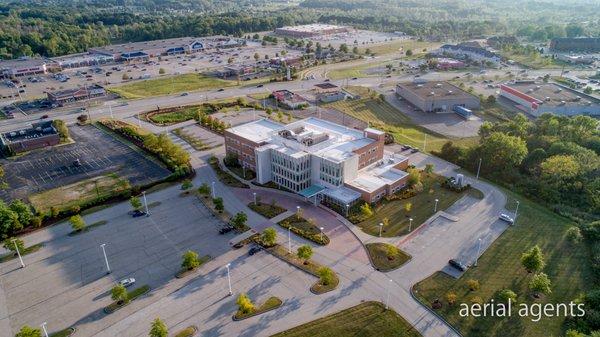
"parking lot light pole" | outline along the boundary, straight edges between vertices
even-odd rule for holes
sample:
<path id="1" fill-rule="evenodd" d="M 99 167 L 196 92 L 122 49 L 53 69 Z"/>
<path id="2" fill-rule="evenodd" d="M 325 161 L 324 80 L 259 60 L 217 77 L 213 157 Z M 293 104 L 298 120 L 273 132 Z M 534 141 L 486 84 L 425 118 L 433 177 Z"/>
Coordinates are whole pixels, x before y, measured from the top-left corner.
<path id="1" fill-rule="evenodd" d="M 513 225 L 517 224 L 516 223 L 518 212 L 518 210 L 520 203 L 517 199 L 516 204 L 517 204 L 516 206 L 515 213 L 513 221 Z"/>
<path id="2" fill-rule="evenodd" d="M 379 231 L 379 237 L 383 236 L 382 235 L 382 229 L 384 225 L 383 223 L 379 223 L 379 228 L 380 226 Z"/>
<path id="3" fill-rule="evenodd" d="M 475 261 L 474 265 L 476 268 L 478 260 L 481 248 L 482 239 L 480 237 L 478 240 L 478 246 L 477 253 L 475 257 Z"/>
<path id="4" fill-rule="evenodd" d="M 288 253 L 291 254 L 291 227 L 292 226 L 288 227 Z"/>
<path id="5" fill-rule="evenodd" d="M 227 274 L 229 290 L 229 296 L 231 296 L 233 295 L 232 290 L 230 274 L 230 263 L 228 263 L 227 265 L 226 263 Z"/>
<path id="6" fill-rule="evenodd" d="M 149 212 L 146 196 L 146 192 L 144 191 L 143 190 L 142 194 L 144 202 L 145 208 L 146 216 L 149 216 Z"/>
<path id="7" fill-rule="evenodd" d="M 12 239 L 14 240 L 11 240 L 14 245 L 20 262 L 21 266 L 21 268 L 24 268 L 25 266 L 17 244 L 16 241 L 16 239 Z"/>
<path id="8" fill-rule="evenodd" d="M 412 224 L 413 218 L 409 218 L 409 232 L 411 232 L 412 228 Z"/>
<path id="9" fill-rule="evenodd" d="M 297 209 L 296 214 L 297 219 L 299 219 L 300 215 L 300 211 L 301 207 L 299 206 L 297 206 L 296 209 Z"/>
<path id="10" fill-rule="evenodd" d="M 105 248 L 106 243 L 105 245 L 104 243 L 100 245 L 102 249 L 105 262 L 107 270 L 107 274 L 110 274 L 111 272 L 109 264 L 106 253 Z"/>
<path id="11" fill-rule="evenodd" d="M 482 162 L 482 157 L 481 159 L 480 157 L 478 166 L 477 170 L 476 179 L 478 180 L 479 178 L 480 170 Z"/>
<path id="12" fill-rule="evenodd" d="M 389 307 L 389 298 L 391 285 L 393 281 L 394 280 L 390 279 L 389 280 L 387 288 L 386 295 L 385 309 L 387 310 Z"/>
<path id="13" fill-rule="evenodd" d="M 253 192 L 254 204 L 256 207 L 257 203 L 257 199 L 256 201 L 257 193 L 255 192 Z"/>
<path id="14" fill-rule="evenodd" d="M 324 227 L 320 227 L 320 239 L 322 242 L 323 238 L 323 233 Z"/>
<path id="15" fill-rule="evenodd" d="M 45 337 L 49 337 L 46 327 L 47 322 L 43 322 L 41 325 L 42 328 L 44 333 Z"/>
<path id="16" fill-rule="evenodd" d="M 212 198 L 215 199 L 215 181 L 213 181 L 211 185 L 212 186 L 211 190 L 212 194 Z"/>
<path id="17" fill-rule="evenodd" d="M 347 216 L 348 218 L 349 210 L 350 205 L 348 204 L 346 204 L 346 218 Z"/>
<path id="18" fill-rule="evenodd" d="M 434 213 L 437 212 L 437 207 L 439 199 L 436 198 L 435 200 Z"/>
<path id="19" fill-rule="evenodd" d="M 112 110 L 112 106 L 110 102 L 109 101 L 108 105 L 111 118 L 112 119 L 114 119 L 113 111 Z"/>

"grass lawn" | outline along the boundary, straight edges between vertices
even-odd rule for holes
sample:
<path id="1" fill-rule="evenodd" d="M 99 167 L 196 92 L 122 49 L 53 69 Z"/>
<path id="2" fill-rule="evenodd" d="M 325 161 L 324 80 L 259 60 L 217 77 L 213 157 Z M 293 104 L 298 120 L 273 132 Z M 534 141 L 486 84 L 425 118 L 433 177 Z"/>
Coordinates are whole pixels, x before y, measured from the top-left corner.
<path id="1" fill-rule="evenodd" d="M 150 291 L 150 287 L 147 285 L 143 285 L 143 286 L 136 288 L 131 291 L 128 291 L 128 296 L 129 300 L 130 301 L 119 304 L 118 302 L 114 302 L 112 303 L 108 306 L 103 309 L 107 313 L 111 313 L 129 304 L 130 302 L 147 293 Z"/>
<path id="2" fill-rule="evenodd" d="M 393 135 L 396 143 L 407 144 L 422 149 L 425 143 L 427 152 L 435 151 L 439 151 L 446 142 L 451 140 L 456 144 L 464 146 L 469 146 L 478 142 L 479 137 L 474 137 L 458 139 L 451 139 L 442 135 L 433 132 L 412 123 L 411 119 L 392 106 L 388 103 L 377 98 L 372 98 L 370 91 L 353 87 L 348 90 L 360 94 L 362 98 L 355 100 L 347 100 L 326 104 L 325 107 L 335 109 L 367 122 L 373 127 L 383 130 Z"/>
<path id="3" fill-rule="evenodd" d="M 240 320 L 258 315 L 275 309 L 281 306 L 283 302 L 277 297 L 272 296 L 259 306 L 256 306 L 254 311 L 248 313 L 244 313 L 237 311 L 234 316 L 234 320 Z"/>
<path id="4" fill-rule="evenodd" d="M 438 311 L 443 317 L 462 332 L 465 337 L 492 336 L 516 337 L 521 336 L 563 336 L 561 329 L 563 318 L 543 318 L 538 322 L 532 322 L 530 317 L 521 318 L 516 315 L 509 319 L 487 318 L 461 318 L 458 313 L 460 305 L 448 306 L 444 296 L 449 292 L 453 292 L 458 296 L 457 303 L 470 303 L 471 297 L 478 296 L 485 302 L 489 302 L 496 292 L 508 288 L 518 294 L 517 303 L 567 303 L 592 286 L 593 280 L 588 263 L 589 259 L 585 243 L 574 244 L 565 239 L 565 232 L 573 223 L 540 205 L 510 191 L 504 190 L 508 197 L 508 206 L 515 208 L 515 197 L 520 201 L 518 221 L 516 225 L 509 228 L 497 239 L 478 261 L 478 266 L 470 269 L 458 280 L 438 272 L 415 286 L 416 295 L 429 305 L 435 299 L 440 299 L 444 305 Z M 532 275 L 526 272 L 520 262 L 521 254 L 536 244 L 540 246 L 545 258 L 546 266 L 543 271 L 548 274 L 552 284 L 552 293 L 539 300 L 534 301 L 528 290 L 528 283 Z M 469 291 L 465 283 L 470 279 L 478 280 L 481 286 L 479 290 Z"/>
<path id="5" fill-rule="evenodd" d="M 154 111 L 150 113 L 144 115 L 144 119 L 153 123 L 161 125 L 169 125 L 174 124 L 193 119 L 197 116 L 199 112 L 204 113 L 208 113 L 208 109 L 202 105 L 197 105 L 195 106 L 187 106 L 180 109 L 176 109 L 172 111 L 158 112 Z"/>
<path id="6" fill-rule="evenodd" d="M 228 81 L 200 74 L 190 73 L 141 81 L 110 88 L 111 91 L 127 99 L 132 99 L 150 97 L 200 90 L 206 90 L 229 87 L 237 85 L 237 81 Z"/>
<path id="7" fill-rule="evenodd" d="M 413 230 L 424 222 L 434 214 L 435 199 L 439 199 L 437 210 L 445 210 L 468 192 L 455 192 L 441 186 L 445 178 L 439 175 L 422 173 L 421 178 L 424 187 L 423 191 L 410 198 L 385 201 L 379 206 L 373 209 L 375 215 L 357 224 L 364 232 L 374 236 L 379 236 L 379 232 L 380 228 L 379 224 L 383 222 L 383 218 L 389 218 L 389 225 L 382 228 L 382 237 L 391 237 L 404 235 L 408 233 L 409 225 L 409 218 L 413 218 L 412 227 Z M 411 209 L 408 213 L 404 207 L 409 201 L 412 205 Z"/>
<path id="8" fill-rule="evenodd" d="M 256 205 L 253 201 L 247 205 L 247 206 L 254 211 L 259 214 L 269 219 L 273 218 L 282 213 L 286 212 L 286 209 L 276 204 L 270 204 L 259 202 Z"/>
<path id="9" fill-rule="evenodd" d="M 44 245 L 43 243 L 39 243 L 34 245 L 27 247 L 22 251 L 20 251 L 21 256 L 25 256 L 26 255 L 37 251 L 43 247 Z M 1 256 L 0 257 L 0 263 L 6 262 L 14 259 L 18 258 L 18 256 L 16 252 L 10 252 L 5 254 Z"/>
<path id="10" fill-rule="evenodd" d="M 425 47 L 429 51 L 439 47 L 441 44 L 439 43 L 422 41 L 410 40 L 395 40 L 387 43 L 383 43 L 374 45 L 366 45 L 358 48 L 360 53 L 364 53 L 368 47 L 372 53 L 374 53 L 377 55 L 381 55 L 393 53 L 398 53 L 401 51 L 412 50 L 414 57 L 421 53 L 427 53 L 422 51 Z"/>
<path id="11" fill-rule="evenodd" d="M 210 158 L 209 162 L 211 166 L 214 170 L 220 181 L 226 185 L 232 187 L 245 188 L 249 188 L 249 186 L 239 180 L 229 173 L 225 171 L 219 166 L 217 158 Z"/>
<path id="12" fill-rule="evenodd" d="M 173 336 L 175 337 L 193 337 L 198 330 L 199 329 L 195 326 L 190 326 L 178 332 Z"/>
<path id="13" fill-rule="evenodd" d="M 65 210 L 69 210 L 76 206 L 87 204 L 99 198 L 107 198 L 130 189 L 130 185 L 128 181 L 113 174 L 109 174 L 88 179 L 69 185 L 62 186 L 57 188 L 30 195 L 29 200 L 36 211 L 40 213 L 48 213 L 52 207 L 56 207 L 60 211 Z"/>
<path id="14" fill-rule="evenodd" d="M 393 270 L 398 268 L 410 260 L 411 256 L 403 251 L 398 249 L 398 253 L 390 258 L 388 256 L 387 251 L 387 247 L 392 245 L 385 243 L 367 243 L 366 246 L 367 251 L 370 256 L 371 261 L 374 267 L 379 271 L 383 272 Z"/>
<path id="15" fill-rule="evenodd" d="M 66 329 L 52 333 L 48 336 L 53 337 L 68 337 L 72 335 L 75 331 L 75 329 L 73 328 L 68 328 Z"/>
<path id="16" fill-rule="evenodd" d="M 86 226 L 84 229 L 78 231 L 74 230 L 70 233 L 67 235 L 71 236 L 74 236 L 83 233 L 88 232 L 96 228 L 106 224 L 109 221 L 105 220 L 100 220 L 102 221 L 98 221 Z"/>
<path id="17" fill-rule="evenodd" d="M 235 166 L 228 166 L 224 163 L 223 163 L 226 167 L 238 177 L 245 180 L 251 180 L 255 178 L 256 176 L 255 172 L 253 170 L 249 169 L 248 168 L 244 170 L 244 169 L 241 165 Z"/>
<path id="18" fill-rule="evenodd" d="M 532 69 L 553 68 L 555 69 L 563 67 L 563 63 L 558 60 L 554 60 L 550 57 L 542 57 L 538 55 L 526 55 L 514 53 L 515 52 L 500 51 L 501 56 L 505 57 Z"/>
<path id="19" fill-rule="evenodd" d="M 291 227 L 291 231 L 300 236 L 319 244 L 324 245 L 329 244 L 329 239 L 324 233 L 323 235 L 316 223 L 313 219 L 306 219 L 301 216 L 299 217 L 295 214 L 277 223 L 281 226 L 285 228 Z"/>
<path id="20" fill-rule="evenodd" d="M 333 314 L 296 327 L 272 336 L 273 337 L 339 337 L 343 336 L 368 337 L 418 337 L 422 335 L 413 329 L 412 326 L 393 310 L 386 310 L 382 303 L 369 301 Z"/>

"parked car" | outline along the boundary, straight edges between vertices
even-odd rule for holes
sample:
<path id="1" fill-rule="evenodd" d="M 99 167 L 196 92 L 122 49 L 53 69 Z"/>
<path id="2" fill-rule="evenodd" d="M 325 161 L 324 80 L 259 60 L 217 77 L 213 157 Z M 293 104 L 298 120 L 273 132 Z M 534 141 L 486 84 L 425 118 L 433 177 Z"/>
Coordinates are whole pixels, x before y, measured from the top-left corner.
<path id="1" fill-rule="evenodd" d="M 186 96 L 190 95 L 186 92 L 185 92 L 180 95 L 181 96 Z"/>
<path id="2" fill-rule="evenodd" d="M 450 259 L 448 263 L 453 267 L 462 272 L 466 271 L 467 269 L 467 267 L 465 265 L 458 261 L 454 259 Z"/>
<path id="3" fill-rule="evenodd" d="M 412 153 L 416 153 L 420 151 L 419 150 L 418 148 L 414 148 L 413 149 L 412 148 L 410 152 Z"/>
<path id="4" fill-rule="evenodd" d="M 132 217 L 138 217 L 145 216 L 146 214 L 146 212 L 138 210 L 134 210 L 132 213 Z"/>
<path id="5" fill-rule="evenodd" d="M 47 119 L 49 117 L 46 113 L 45 115 L 43 115 L 39 118 L 42 119 Z"/>
<path id="6" fill-rule="evenodd" d="M 230 232 L 234 230 L 234 227 L 229 225 L 223 227 L 219 230 L 219 234 L 223 234 L 222 235 Z"/>
<path id="7" fill-rule="evenodd" d="M 265 85 L 262 84 L 260 84 L 256 86 L 258 87 L 256 88 L 261 88 Z"/>
<path id="8" fill-rule="evenodd" d="M 119 284 L 125 287 L 128 287 L 134 284 L 135 284 L 136 281 L 135 278 L 127 278 L 120 281 L 119 280 Z"/>
<path id="9" fill-rule="evenodd" d="M 81 161 L 79 160 L 81 159 L 75 159 L 77 160 L 73 161 L 72 166 L 77 167 L 81 167 L 82 165 Z"/>
<path id="10" fill-rule="evenodd" d="M 261 251 L 262 249 L 263 251 L 263 248 L 259 246 L 254 246 L 256 247 L 253 247 L 249 250 L 248 255 L 251 256 Z"/>
<path id="11" fill-rule="evenodd" d="M 499 219 L 508 222 L 509 224 L 513 224 L 514 223 L 514 219 L 508 215 L 503 213 L 501 215 L 500 213 Z"/>
<path id="12" fill-rule="evenodd" d="M 221 88 L 217 90 L 219 92 L 223 92 L 224 90 L 225 89 Z"/>

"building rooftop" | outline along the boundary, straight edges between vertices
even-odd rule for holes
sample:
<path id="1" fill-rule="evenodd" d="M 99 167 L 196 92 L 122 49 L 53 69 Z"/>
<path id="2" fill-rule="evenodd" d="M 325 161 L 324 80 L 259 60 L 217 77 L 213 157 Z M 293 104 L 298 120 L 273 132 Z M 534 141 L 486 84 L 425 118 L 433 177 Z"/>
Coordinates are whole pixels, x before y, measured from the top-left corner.
<path id="1" fill-rule="evenodd" d="M 42 137 L 48 135 L 57 133 L 56 129 L 53 126 L 52 121 L 43 121 L 45 122 L 32 123 L 32 127 L 28 128 L 7 132 L 1 135 L 2 142 L 5 144 L 8 144 L 22 141 L 23 140 Z"/>
<path id="2" fill-rule="evenodd" d="M 37 58 L 22 57 L 22 58 L 6 60 L 0 60 L 0 69 L 6 69 L 22 67 L 38 67 L 51 62 L 47 59 L 43 58 Z"/>
<path id="3" fill-rule="evenodd" d="M 343 186 L 335 188 L 328 188 L 322 193 L 333 198 L 343 203 L 350 204 L 361 197 L 360 193 L 356 191 Z"/>
<path id="4" fill-rule="evenodd" d="M 338 86 L 329 82 L 325 82 L 323 83 L 315 84 L 315 87 L 317 87 L 321 89 L 331 89 L 338 88 Z"/>
<path id="5" fill-rule="evenodd" d="M 328 30 L 348 28 L 349 27 L 344 26 L 332 25 L 328 24 L 314 23 L 316 24 L 311 24 L 292 26 L 285 26 L 277 29 L 282 30 L 300 32 L 307 32 L 316 33 Z"/>
<path id="6" fill-rule="evenodd" d="M 531 81 L 518 81 L 518 82 L 502 84 L 501 88 L 507 87 L 517 91 L 526 96 L 525 98 L 529 97 L 529 101 L 551 106 L 568 105 L 586 106 L 592 104 L 600 104 L 600 100 L 593 97 L 569 88 L 553 83 L 547 83 Z"/>
<path id="7" fill-rule="evenodd" d="M 285 101 L 295 103 L 305 102 L 306 100 L 301 96 L 288 90 L 283 89 L 285 90 L 278 90 L 273 92 L 273 94 L 277 99 L 281 101 Z"/>
<path id="8" fill-rule="evenodd" d="M 368 166 L 359 171 L 357 178 L 347 183 L 349 185 L 361 190 L 371 193 L 383 187 L 394 183 L 407 176 L 408 173 L 393 167 L 406 159 L 406 157 L 392 153 L 385 153 L 383 159 Z"/>
<path id="9" fill-rule="evenodd" d="M 92 50 L 104 53 L 119 54 L 154 49 L 167 49 L 190 45 L 200 39 L 193 37 L 182 37 L 180 38 L 175 38 L 159 40 L 146 41 L 109 45 L 103 47 L 91 48 Z"/>
<path id="10" fill-rule="evenodd" d="M 273 132 L 275 132 L 284 128 L 284 126 L 268 119 L 262 119 L 243 124 L 227 129 L 227 131 L 244 138 L 254 142 L 258 143 L 269 140 L 272 136 Z"/>
<path id="11" fill-rule="evenodd" d="M 462 51 L 466 52 L 475 53 L 485 57 L 492 58 L 498 57 L 498 55 L 490 51 L 480 47 L 476 47 L 468 45 L 453 45 L 447 44 L 442 46 L 441 45 L 440 49 L 452 50 L 457 51 Z"/>
<path id="12" fill-rule="evenodd" d="M 447 82 L 439 81 L 419 81 L 417 82 L 410 82 L 398 83 L 398 85 L 423 99 L 434 98 L 446 98 L 450 97 L 455 98 L 470 98 L 474 96 Z"/>

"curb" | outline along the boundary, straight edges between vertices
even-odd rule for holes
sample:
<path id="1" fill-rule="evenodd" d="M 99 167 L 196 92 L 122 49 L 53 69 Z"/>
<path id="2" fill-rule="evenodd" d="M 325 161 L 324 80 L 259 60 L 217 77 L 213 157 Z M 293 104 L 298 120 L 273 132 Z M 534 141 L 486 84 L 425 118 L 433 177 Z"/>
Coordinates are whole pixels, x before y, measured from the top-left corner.
<path id="1" fill-rule="evenodd" d="M 421 301 L 414 293 L 414 285 L 411 285 L 409 291 L 412 298 L 423 307 L 442 321 L 453 331 L 458 335 L 458 336 L 463 337 L 459 330 L 458 330 L 439 314 L 434 310 Z"/>
<path id="2" fill-rule="evenodd" d="M 277 309 L 281 307 L 282 307 L 285 302 L 278 298 L 281 302 L 278 306 L 274 307 L 268 309 L 257 313 L 253 313 L 252 315 L 246 316 L 242 318 L 236 318 L 235 315 L 232 315 L 232 320 L 235 322 L 241 321 L 269 312 Z"/>

